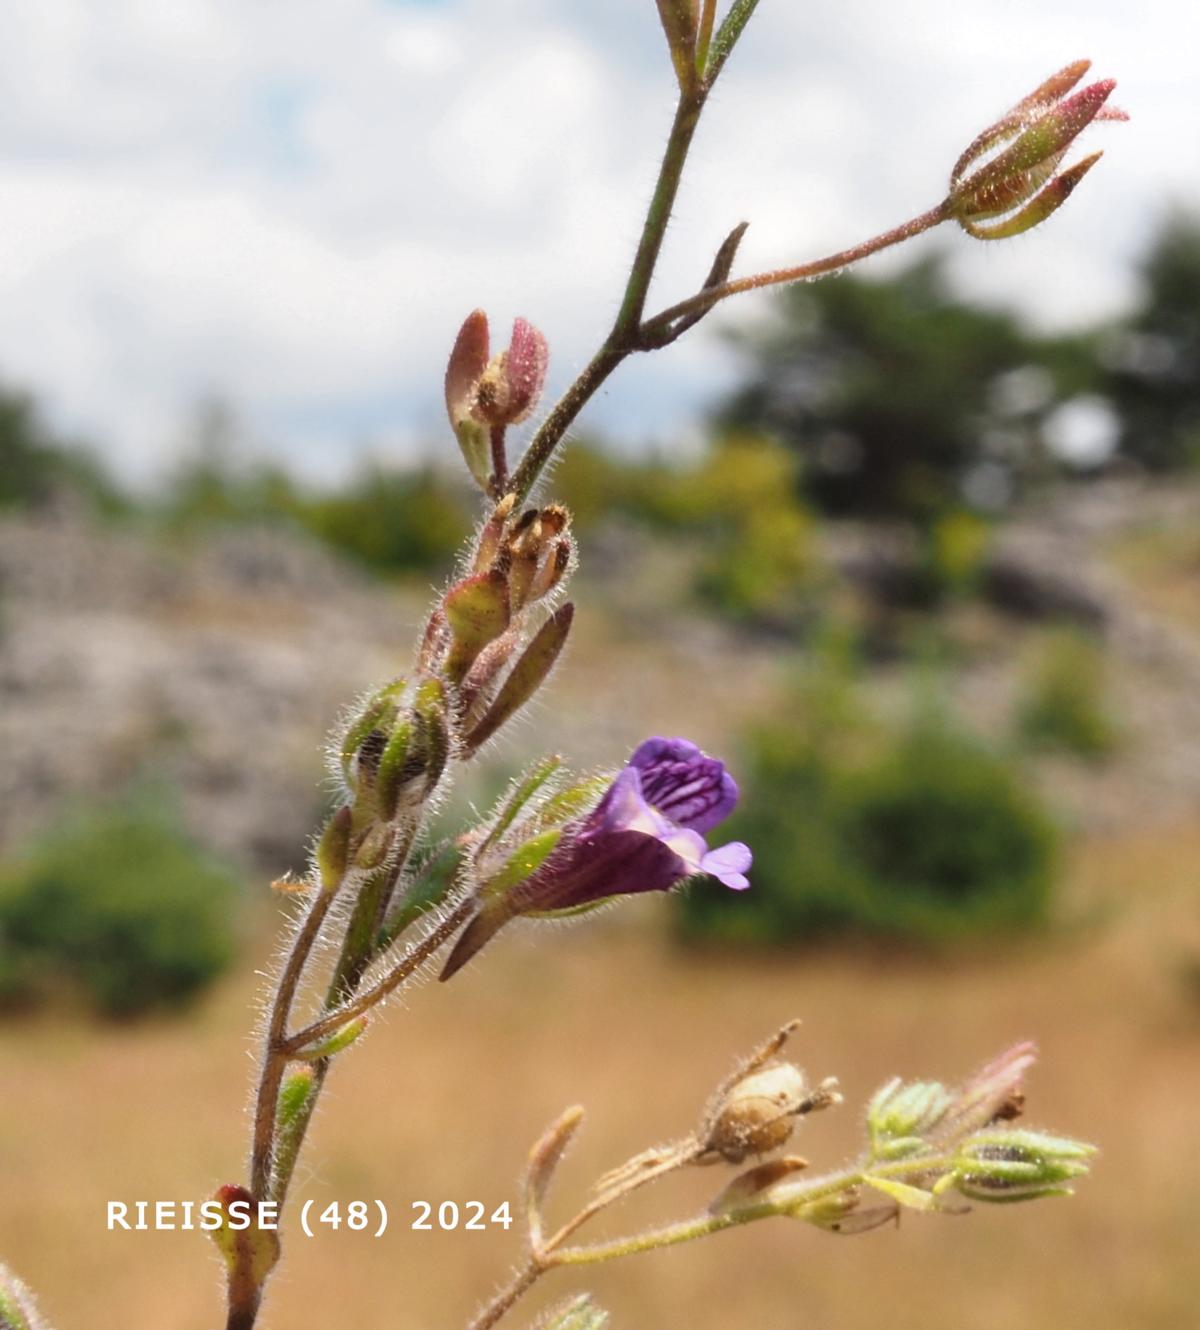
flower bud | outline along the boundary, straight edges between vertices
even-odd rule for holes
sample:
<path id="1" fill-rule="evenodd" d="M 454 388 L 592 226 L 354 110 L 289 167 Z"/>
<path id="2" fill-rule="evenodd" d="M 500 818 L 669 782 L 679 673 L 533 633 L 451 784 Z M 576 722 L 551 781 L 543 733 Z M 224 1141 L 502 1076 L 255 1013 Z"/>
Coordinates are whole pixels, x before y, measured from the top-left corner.
<path id="1" fill-rule="evenodd" d="M 963 1141 L 956 1153 L 954 1168 L 934 1188 L 939 1193 L 951 1187 L 973 1200 L 992 1202 L 1007 1202 L 1071 1194 L 1070 1181 L 1088 1173 L 1095 1146 L 1030 1130 L 1010 1129 L 979 1132 Z"/>
<path id="2" fill-rule="evenodd" d="M 396 678 L 372 695 L 347 724 L 338 752 L 342 777 L 351 784 L 355 784 L 355 763 L 361 748 L 373 731 L 387 732 L 398 711 L 398 700 L 405 690 L 406 682 L 403 678 Z"/>
<path id="3" fill-rule="evenodd" d="M 288 1133 L 293 1130 L 308 1107 L 314 1087 L 314 1072 L 311 1066 L 302 1066 L 289 1072 L 283 1081 L 278 1095 L 277 1114 L 278 1127 L 281 1133 Z"/>
<path id="4" fill-rule="evenodd" d="M 504 464 L 493 455 L 493 444 L 503 453 L 503 429 L 524 420 L 533 410 L 541 396 L 548 362 L 548 350 L 544 336 L 524 318 L 515 319 L 508 348 L 491 357 L 487 316 L 481 310 L 474 311 L 463 324 L 450 355 L 445 378 L 445 397 L 448 417 L 473 478 L 486 491 L 493 485 L 495 468 Z"/>
<path id="5" fill-rule="evenodd" d="M 941 1084 L 934 1082 L 904 1083 L 898 1077 L 881 1088 L 872 1099 L 867 1110 L 867 1124 L 873 1158 L 886 1160 L 899 1159 L 917 1153 L 926 1148 L 926 1137 L 939 1123 L 953 1104 L 953 1096 Z"/>
<path id="6" fill-rule="evenodd" d="M 542 1245 L 542 1209 L 556 1170 L 584 1118 L 584 1110 L 578 1105 L 569 1108 L 553 1123 L 531 1149 L 525 1175 L 525 1209 L 529 1220 L 531 1244 L 535 1251 Z"/>
<path id="7" fill-rule="evenodd" d="M 981 239 L 1001 239 L 1031 229 L 1056 211 L 1099 157 L 1098 152 L 1056 175 L 1059 164 L 1073 141 L 1094 119 L 1125 120 L 1126 114 L 1105 104 L 1115 85 L 1113 80 L 1100 81 L 1066 96 L 1091 66 L 1089 61 L 1078 61 L 1052 76 L 972 141 L 952 169 L 945 209 L 969 234 Z M 984 161 L 986 155 L 999 147 L 995 155 Z"/>
<path id="8" fill-rule="evenodd" d="M 490 426 L 505 426 L 520 423 L 531 413 L 540 398 L 548 364 L 548 349 L 544 336 L 523 318 L 517 318 L 514 323 L 509 347 L 492 358 L 476 383 L 472 414 Z"/>

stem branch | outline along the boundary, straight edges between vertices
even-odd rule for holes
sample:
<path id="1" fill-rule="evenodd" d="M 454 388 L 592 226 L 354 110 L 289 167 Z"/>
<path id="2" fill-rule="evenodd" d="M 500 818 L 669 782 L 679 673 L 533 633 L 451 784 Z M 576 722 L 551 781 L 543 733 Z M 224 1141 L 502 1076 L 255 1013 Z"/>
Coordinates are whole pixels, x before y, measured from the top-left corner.
<path id="1" fill-rule="evenodd" d="M 836 272 L 884 249 L 912 238 L 946 220 L 948 216 L 944 203 L 890 230 L 842 251 L 804 264 L 772 270 L 726 282 L 701 291 L 655 315 L 642 325 L 641 333 L 648 342 L 667 333 L 676 321 L 707 312 L 715 305 L 736 294 L 775 285 L 791 284 Z"/>
<path id="2" fill-rule="evenodd" d="M 308 1026 L 286 1038 L 281 1045 L 289 1055 L 334 1031 L 356 1017 L 365 1013 L 389 995 L 419 968 L 467 921 L 474 907 L 470 901 L 464 901 L 453 910 L 423 939 L 408 950 L 395 967 L 374 984 L 351 1000 L 331 1010 Z"/>
<path id="3" fill-rule="evenodd" d="M 336 890 L 321 890 L 315 896 L 295 937 L 277 987 L 270 1015 L 260 1079 L 256 1099 L 251 1161 L 251 1193 L 259 1200 L 266 1198 L 270 1184 L 270 1171 L 274 1144 L 278 1093 L 288 1058 L 284 1045 L 287 1025 L 295 995 L 306 964 L 335 895 Z"/>

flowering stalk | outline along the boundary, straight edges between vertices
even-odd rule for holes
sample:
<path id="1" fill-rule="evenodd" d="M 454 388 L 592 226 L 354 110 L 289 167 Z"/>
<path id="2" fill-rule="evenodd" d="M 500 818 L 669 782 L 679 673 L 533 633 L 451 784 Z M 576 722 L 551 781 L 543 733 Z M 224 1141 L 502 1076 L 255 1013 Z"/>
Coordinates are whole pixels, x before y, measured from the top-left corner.
<path id="1" fill-rule="evenodd" d="M 736 3 L 710 51 L 705 75 L 681 88 L 674 122 L 622 305 L 608 338 L 537 431 L 511 482 L 513 493 L 525 497 L 582 406 L 626 356 L 634 352 L 656 350 L 668 345 L 726 298 L 752 290 L 796 283 L 833 273 L 953 219 L 979 240 L 1014 236 L 1046 220 L 1063 203 L 1101 154 L 1094 154 L 1058 175 L 1053 174 L 1070 144 L 1093 119 L 1124 120 L 1125 113 L 1104 105 L 1115 84 L 1111 79 L 1091 85 L 1068 100 L 1062 99 L 1091 65 L 1079 60 L 1042 84 L 972 142 L 952 170 L 950 192 L 939 204 L 868 240 L 819 259 L 730 280 L 729 275 L 746 222 L 735 229 L 719 251 L 711 274 L 699 291 L 644 320 L 645 301 L 686 158 L 705 99 L 755 6 Z M 1009 138 L 1017 141 L 992 161 L 964 179 L 965 169 Z M 981 220 L 1007 214 L 1001 221 L 985 226 Z"/>
<path id="2" fill-rule="evenodd" d="M 527 1259 L 507 1287 L 474 1318 L 468 1330 L 490 1330 L 544 1274 L 561 1267 L 593 1265 L 702 1239 L 732 1228 L 775 1217 L 794 1218 L 835 1234 L 860 1235 L 897 1219 L 902 1208 L 960 1213 L 964 1208 L 955 1196 L 981 1202 L 1018 1201 L 1070 1193 L 1070 1183 L 1088 1172 L 1091 1145 L 1010 1125 L 1024 1106 L 1023 1081 L 1035 1059 L 1032 1044 L 1015 1045 L 954 1091 L 936 1082 L 888 1082 L 872 1099 L 867 1111 L 868 1142 L 858 1160 L 849 1166 L 809 1178 L 807 1161 L 793 1154 L 762 1160 L 788 1143 L 797 1123 L 812 1112 L 842 1103 L 833 1078 L 811 1089 L 799 1068 L 776 1057 L 799 1022 L 792 1021 L 753 1053 L 714 1093 L 696 1131 L 670 1146 L 645 1151 L 599 1180 L 587 1205 L 547 1238 L 542 1210 L 553 1174 L 584 1117 L 581 1108 L 568 1109 L 531 1150 L 524 1191 L 529 1234 Z M 702 1213 L 656 1229 L 584 1246 L 565 1245 L 585 1223 L 641 1186 L 693 1165 L 743 1163 L 749 1155 L 760 1161 L 727 1184 Z"/>
<path id="3" fill-rule="evenodd" d="M 302 904 L 268 1007 L 255 1102 L 247 1188 L 231 1184 L 216 1193 L 221 1206 L 285 1201 L 320 1094 L 336 1060 L 365 1036 L 373 1010 L 446 951 L 440 978 L 449 979 L 510 923 L 586 912 L 612 897 L 671 888 L 704 874 L 737 891 L 749 886 L 750 848 L 739 842 L 710 846 L 707 836 L 734 807 L 738 789 L 723 764 L 684 739 L 655 737 L 642 744 L 618 773 L 582 780 L 570 777 L 559 757 L 545 757 L 520 778 L 489 815 L 435 855 L 425 843 L 430 810 L 449 781 L 530 701 L 550 675 L 570 635 L 575 607 L 563 598 L 577 559 L 569 513 L 558 504 L 530 505 L 529 496 L 564 434 L 593 393 L 629 355 L 666 347 L 732 294 L 827 274 L 951 219 L 978 238 L 998 238 L 1035 226 L 1058 207 L 1095 158 L 1055 174 L 1070 143 L 1093 119 L 1120 118 L 1106 107 L 1110 81 L 1072 92 L 1088 66 L 1080 61 L 1044 83 L 971 143 L 953 169 L 943 202 L 873 239 L 812 262 L 738 278 L 731 276 L 746 223 L 729 232 L 697 293 L 647 318 L 647 299 L 691 144 L 707 99 L 755 9 L 756 0 L 734 0 L 720 18 L 715 0 L 656 0 L 679 91 L 673 123 L 617 313 L 606 339 L 535 432 L 514 471 L 509 468 L 508 433 L 536 410 L 547 371 L 547 340 L 527 319 L 516 319 L 507 346 L 494 352 L 486 315 L 478 309 L 465 319 L 450 354 L 444 384 L 448 421 L 487 510 L 456 575 L 428 615 L 409 671 L 361 699 L 349 712 L 329 756 L 339 802 L 317 838 L 302 882 L 280 884 Z M 637 1189 L 693 1166 L 742 1163 L 779 1149 L 799 1119 L 839 1101 L 832 1079 L 811 1088 L 797 1068 L 775 1059 L 791 1027 L 785 1027 L 719 1088 L 696 1130 L 669 1146 L 642 1153 L 607 1175 L 573 1218 L 547 1234 L 542 1209 L 553 1171 L 582 1117 L 572 1109 L 535 1148 L 526 1185 L 530 1256 L 511 1286 L 476 1319 L 476 1330 L 492 1326 L 545 1271 L 672 1245 L 772 1215 L 789 1215 L 838 1232 L 864 1231 L 906 1207 L 947 1209 L 951 1193 L 976 1200 L 1013 1200 L 1057 1193 L 1086 1166 L 1086 1146 L 1004 1127 L 1032 1054 L 1019 1048 L 955 1095 L 941 1087 L 886 1087 L 869 1110 L 870 1147 L 856 1165 L 813 1181 L 797 1178 L 805 1162 L 788 1155 L 755 1165 L 727 1186 L 706 1213 L 657 1231 L 590 1247 L 566 1245 L 591 1218 Z M 251 1330 L 281 1248 L 273 1231 L 228 1227 L 215 1235 L 228 1269 L 228 1330 Z M 596 1330 L 604 1317 L 588 1304 L 575 1303 L 550 1318 L 554 1330 Z"/>

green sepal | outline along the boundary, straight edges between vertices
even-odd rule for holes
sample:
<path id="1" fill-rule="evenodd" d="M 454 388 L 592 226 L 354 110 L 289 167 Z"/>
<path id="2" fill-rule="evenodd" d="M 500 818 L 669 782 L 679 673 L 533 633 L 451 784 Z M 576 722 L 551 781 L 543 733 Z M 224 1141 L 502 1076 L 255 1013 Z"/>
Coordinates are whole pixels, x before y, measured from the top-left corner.
<path id="1" fill-rule="evenodd" d="M 417 690 L 414 705 L 414 712 L 417 728 L 417 744 L 420 748 L 424 775 L 421 797 L 428 798 L 438 783 L 450 755 L 451 743 L 445 687 L 440 680 L 431 678 L 423 682 Z"/>
<path id="2" fill-rule="evenodd" d="M 501 869 L 488 880 L 483 889 L 484 893 L 490 896 L 502 895 L 532 875 L 545 861 L 557 846 L 562 834 L 562 827 L 556 827 L 534 836 L 521 845 L 509 858 Z"/>
<path id="3" fill-rule="evenodd" d="M 443 611 L 453 640 L 447 663 L 447 673 L 454 682 L 460 681 L 475 658 L 484 647 L 504 632 L 510 621 L 510 594 L 507 577 L 500 569 L 493 569 L 467 577 L 450 588 L 443 600 Z"/>
<path id="4" fill-rule="evenodd" d="M 331 816 L 319 838 L 314 856 L 322 890 L 329 891 L 336 889 L 343 879 L 349 862 L 351 833 L 353 824 L 353 811 L 349 805 L 343 805 Z"/>
<path id="5" fill-rule="evenodd" d="M 375 783 L 375 799 L 381 817 L 388 822 L 395 816 L 401 793 L 406 784 L 422 770 L 423 763 L 413 749 L 414 726 L 411 718 L 405 717 L 396 722 L 382 754 Z"/>
<path id="6" fill-rule="evenodd" d="M 406 681 L 399 677 L 374 694 L 359 714 L 349 725 L 342 740 L 340 755 L 343 772 L 348 778 L 353 758 L 369 734 L 376 728 L 386 731 L 397 713 L 397 702 L 406 685 Z"/>
<path id="7" fill-rule="evenodd" d="M 471 476 L 483 491 L 487 494 L 491 472 L 491 456 L 489 430 L 487 425 L 467 415 L 456 422 L 455 431 L 457 441 Z"/>
<path id="8" fill-rule="evenodd" d="M 417 869 L 408 876 L 402 889 L 401 899 L 380 930 L 376 942 L 376 953 L 381 952 L 391 945 L 410 925 L 444 899 L 457 880 L 464 857 L 464 850 L 457 842 L 451 842 L 434 853 Z"/>
<path id="9" fill-rule="evenodd" d="M 475 749 L 492 736 L 533 696 L 549 674 L 567 639 L 575 608 L 568 601 L 549 617 L 532 639 L 508 675 L 488 710 L 465 740 L 468 751 Z"/>
<path id="10" fill-rule="evenodd" d="M 601 775 L 587 778 L 551 796 L 537 812 L 537 822 L 542 825 L 558 825 L 592 809 L 598 802 L 613 781 L 612 775 Z"/>
<path id="11" fill-rule="evenodd" d="M 277 1107 L 277 1122 L 281 1134 L 290 1132 L 306 1111 L 312 1093 L 314 1082 L 314 1073 L 311 1067 L 304 1066 L 291 1071 L 284 1079 L 279 1092 Z"/>
<path id="12" fill-rule="evenodd" d="M 929 1191 L 894 1180 L 868 1174 L 863 1177 L 864 1183 L 879 1191 L 906 1208 L 927 1212 L 940 1209 L 937 1197 Z"/>
<path id="13" fill-rule="evenodd" d="M 330 1057 L 346 1049 L 358 1039 L 365 1030 L 369 1022 L 366 1015 L 361 1015 L 348 1022 L 323 1039 L 296 1051 L 294 1057 L 305 1062 L 313 1062 Z"/>
<path id="14" fill-rule="evenodd" d="M 508 829 L 521 811 L 533 797 L 563 766 L 562 758 L 552 754 L 536 765 L 518 782 L 502 805 L 496 819 L 480 847 L 480 854 L 495 843 Z"/>

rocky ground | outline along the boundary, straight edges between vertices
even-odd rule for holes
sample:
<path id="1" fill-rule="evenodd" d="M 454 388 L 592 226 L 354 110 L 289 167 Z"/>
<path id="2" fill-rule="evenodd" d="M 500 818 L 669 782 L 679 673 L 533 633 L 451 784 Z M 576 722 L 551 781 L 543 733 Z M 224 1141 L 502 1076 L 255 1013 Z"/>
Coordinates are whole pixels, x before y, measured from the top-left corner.
<path id="1" fill-rule="evenodd" d="M 170 546 L 137 531 L 97 526 L 73 510 L 0 521 L 0 853 L 49 823 L 66 798 L 98 796 L 140 779 L 177 787 L 187 819 L 206 843 L 266 872 L 296 865 L 323 796 L 319 745 L 338 708 L 365 687 L 404 668 L 429 589 L 382 586 L 311 543 L 279 531 L 230 530 L 194 547 Z M 1119 757 L 1098 768 L 1058 760 L 1042 764 L 1041 774 L 1071 818 L 1089 828 L 1110 828 L 1195 809 L 1200 796 L 1200 490 L 1115 483 L 1065 490 L 1006 526 L 987 571 L 995 608 L 963 610 L 963 631 L 978 642 L 951 677 L 951 690 L 979 723 L 999 729 L 1019 686 L 1022 644 L 1034 623 L 1062 614 L 1098 629 L 1109 649 L 1113 698 L 1125 739 Z M 760 714 L 794 658 L 793 646 L 663 611 L 661 588 L 630 570 L 646 567 L 645 551 L 594 560 L 604 570 L 585 588 L 572 653 L 553 684 L 554 706 L 537 705 L 538 733 L 527 723 L 490 758 L 493 784 L 532 746 L 558 746 L 581 764 L 618 761 L 628 745 L 649 732 L 687 731 L 709 746 L 729 745 L 747 720 Z M 826 536 L 826 558 L 852 581 L 875 582 L 896 553 L 879 533 L 843 528 Z M 881 697 L 899 686 L 884 667 L 876 680 Z"/>

